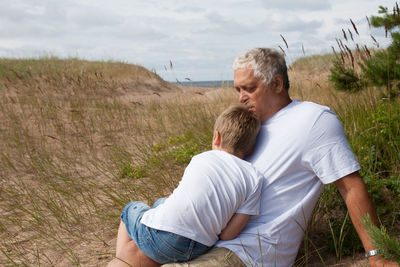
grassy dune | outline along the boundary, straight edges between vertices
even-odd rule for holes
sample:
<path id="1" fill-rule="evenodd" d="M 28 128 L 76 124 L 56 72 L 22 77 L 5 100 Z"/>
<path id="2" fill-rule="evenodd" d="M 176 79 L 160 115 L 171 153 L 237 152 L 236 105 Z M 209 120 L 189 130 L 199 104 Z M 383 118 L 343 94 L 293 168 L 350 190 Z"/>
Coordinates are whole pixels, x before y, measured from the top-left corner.
<path id="1" fill-rule="evenodd" d="M 187 163 L 193 155 L 210 148 L 212 129 L 216 116 L 238 97 L 232 88 L 213 89 L 177 87 L 160 79 L 157 75 L 138 66 L 114 62 L 90 62 L 73 59 L 46 58 L 38 60 L 22 60 L 0 59 L 0 188 L 0 266 L 91 266 L 104 265 L 113 258 L 120 211 L 129 200 L 142 200 L 151 204 L 157 197 L 169 195 L 177 184 Z M 330 105 L 342 119 L 351 144 L 364 168 L 362 173 L 369 184 L 382 219 L 392 233 L 399 228 L 400 195 L 399 176 L 399 131 L 400 112 L 398 99 L 389 102 L 382 98 L 380 89 L 376 88 L 350 95 L 333 91 L 327 81 L 328 71 L 332 56 L 319 56 L 299 60 L 292 65 L 290 72 L 292 97 Z M 345 217 L 345 210 L 334 187 L 328 187 L 317 207 L 297 262 L 297 266 L 331 264 L 348 255 L 359 257 L 359 242 Z M 336 246 L 334 240 L 339 238 L 342 223 L 345 222 L 346 241 Z M 343 262 L 352 262 L 347 257 Z"/>

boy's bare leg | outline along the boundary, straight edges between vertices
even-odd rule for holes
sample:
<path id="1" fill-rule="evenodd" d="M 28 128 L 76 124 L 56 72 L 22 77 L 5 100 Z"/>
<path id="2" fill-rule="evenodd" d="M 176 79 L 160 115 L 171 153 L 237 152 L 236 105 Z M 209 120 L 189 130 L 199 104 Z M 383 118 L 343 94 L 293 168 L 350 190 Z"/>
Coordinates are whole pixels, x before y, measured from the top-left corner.
<path id="1" fill-rule="evenodd" d="M 161 265 L 150 258 L 142 252 L 140 250 L 136 245 L 134 241 L 132 240 L 127 243 L 128 244 L 123 245 L 120 251 L 116 256 L 116 258 L 111 261 L 108 265 L 108 267 L 126 267 L 130 266 L 139 267 L 157 267 L 161 266 Z"/>
<path id="2" fill-rule="evenodd" d="M 157 267 L 161 265 L 156 262 L 140 251 L 136 244 L 129 236 L 126 229 L 125 225 L 121 219 L 121 221 L 118 232 L 116 246 L 116 258 L 111 261 L 107 266 L 110 267 L 125 267 L 129 266 L 140 267 Z"/>
<path id="3" fill-rule="evenodd" d="M 128 242 L 132 240 L 129 236 L 125 225 L 123 221 L 121 220 L 118 231 L 116 245 L 116 255 L 118 255 L 121 251 L 123 246 L 125 246 Z"/>

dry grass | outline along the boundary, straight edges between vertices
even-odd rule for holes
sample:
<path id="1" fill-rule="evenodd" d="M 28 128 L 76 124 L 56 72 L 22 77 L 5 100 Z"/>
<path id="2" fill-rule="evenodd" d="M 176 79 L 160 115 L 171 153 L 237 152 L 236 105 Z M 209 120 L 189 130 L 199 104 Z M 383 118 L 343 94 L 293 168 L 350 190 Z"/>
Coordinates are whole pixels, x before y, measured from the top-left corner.
<path id="1" fill-rule="evenodd" d="M 0 116 L 2 123 L 0 127 L 0 265 L 55 265 L 59 266 L 80 265 L 92 266 L 104 263 L 111 259 L 119 214 L 124 204 L 131 200 L 153 201 L 157 197 L 170 193 L 182 173 L 183 165 L 166 173 L 163 169 L 153 170 L 152 176 L 137 179 L 120 177 L 121 169 L 129 163 L 138 166 L 145 163 L 155 144 L 163 144 L 170 136 L 179 136 L 196 127 L 209 128 L 215 117 L 232 98 L 219 95 L 218 90 L 208 93 L 195 88 L 184 90 L 161 80 L 158 76 L 139 67 L 120 63 L 85 62 L 73 59 L 65 61 L 51 58 L 39 60 L 1 60 L 0 90 Z"/>

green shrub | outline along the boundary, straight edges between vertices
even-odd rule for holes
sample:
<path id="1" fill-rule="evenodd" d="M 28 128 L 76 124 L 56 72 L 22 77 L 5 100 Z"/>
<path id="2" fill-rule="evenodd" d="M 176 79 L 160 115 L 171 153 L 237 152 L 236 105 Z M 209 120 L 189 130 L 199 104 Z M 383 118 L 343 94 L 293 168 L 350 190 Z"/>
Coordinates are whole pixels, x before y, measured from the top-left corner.
<path id="1" fill-rule="evenodd" d="M 175 163 L 180 164 L 188 164 L 193 156 L 201 152 L 200 145 L 191 132 L 189 132 L 181 136 L 175 137 L 170 137 L 168 141 L 168 143 L 172 148 L 170 152 L 172 156 Z"/>
<path id="2" fill-rule="evenodd" d="M 183 167 L 188 164 L 193 156 L 209 149 L 209 145 L 207 145 L 200 139 L 195 137 L 191 132 L 188 132 L 183 135 L 170 137 L 166 143 L 158 143 L 154 145 L 152 151 L 149 151 L 148 157 L 145 164 L 134 166 L 133 164 L 129 163 L 123 166 L 119 174 L 119 178 L 129 178 L 138 179 L 147 176 L 157 176 L 161 170 L 161 172 L 167 169 L 175 169 L 178 167 Z"/>
<path id="3" fill-rule="evenodd" d="M 333 62 L 333 66 L 330 70 L 330 74 L 329 79 L 333 84 L 335 89 L 343 91 L 353 92 L 361 90 L 363 88 L 363 84 L 359 76 L 352 68 L 346 67 L 344 63 L 341 60 L 337 59 Z"/>
<path id="4" fill-rule="evenodd" d="M 400 263 L 400 238 L 391 237 L 390 235 L 384 226 L 376 227 L 371 221 L 370 217 L 367 215 L 362 222 L 364 226 L 368 229 L 367 231 L 372 240 L 374 247 L 380 251 L 380 256 L 384 259 L 394 262 Z"/>
<path id="5" fill-rule="evenodd" d="M 387 87 L 388 91 L 388 96 L 393 97 L 399 95 L 400 65 L 400 33 L 392 33 L 392 44 L 385 50 L 376 52 L 373 56 L 365 60 L 361 66 L 365 79 L 369 84 L 377 86 L 383 86 Z"/>
<path id="6" fill-rule="evenodd" d="M 119 174 L 120 179 L 121 178 L 124 178 L 139 179 L 144 177 L 148 175 L 146 170 L 147 170 L 146 166 L 133 166 L 132 164 L 128 164 L 124 166 L 123 166 Z"/>
<path id="7" fill-rule="evenodd" d="M 383 16 L 371 16 L 371 26 L 378 28 L 383 27 L 387 33 L 389 32 L 392 39 L 391 45 L 386 49 L 378 51 L 371 55 L 370 51 L 364 45 L 364 51 L 360 51 L 360 47 L 357 43 L 357 53 L 353 54 L 349 48 L 340 42 L 338 44 L 341 51 L 334 64 L 330 70 L 331 74 L 329 78 L 335 89 L 346 91 L 356 91 L 368 86 L 384 86 L 387 88 L 386 97 L 392 98 L 400 94 L 400 33 L 394 30 L 400 26 L 400 12 L 397 3 L 391 14 L 386 7 L 380 6 L 379 13 Z M 355 69 L 355 55 L 359 55 L 360 57 L 357 63 L 360 68 L 356 73 Z M 351 59 L 351 69 L 348 63 L 346 63 L 346 59 Z"/>

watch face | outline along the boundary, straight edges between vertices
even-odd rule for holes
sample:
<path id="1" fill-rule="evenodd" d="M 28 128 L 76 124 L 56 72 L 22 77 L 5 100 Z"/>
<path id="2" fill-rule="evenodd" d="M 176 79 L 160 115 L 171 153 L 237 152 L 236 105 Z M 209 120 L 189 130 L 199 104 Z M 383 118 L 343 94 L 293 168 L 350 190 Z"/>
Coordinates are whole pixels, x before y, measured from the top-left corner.
<path id="1" fill-rule="evenodd" d="M 365 254 L 365 255 L 366 258 L 370 258 L 369 257 L 377 255 L 379 252 L 379 250 L 372 250 L 368 252 Z"/>

